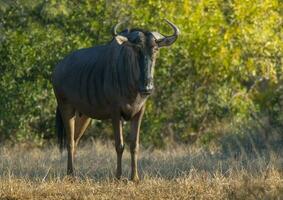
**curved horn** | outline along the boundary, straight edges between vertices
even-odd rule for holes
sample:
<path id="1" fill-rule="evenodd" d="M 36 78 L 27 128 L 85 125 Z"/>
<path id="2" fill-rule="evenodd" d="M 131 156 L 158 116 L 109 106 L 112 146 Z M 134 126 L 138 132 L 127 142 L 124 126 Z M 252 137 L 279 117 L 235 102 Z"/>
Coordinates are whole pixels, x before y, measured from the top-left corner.
<path id="1" fill-rule="evenodd" d="M 175 42 L 177 38 L 180 34 L 180 31 L 177 26 L 173 24 L 173 23 L 166 19 L 164 19 L 172 28 L 174 30 L 174 34 L 170 36 L 163 36 L 165 37 L 159 40 L 157 40 L 158 46 L 161 47 L 165 46 L 169 46 Z"/>
<path id="2" fill-rule="evenodd" d="M 180 33 L 180 31 L 177 26 L 168 20 L 167 19 L 163 19 L 174 29 L 174 34 L 172 35 L 177 37 Z"/>
<path id="3" fill-rule="evenodd" d="M 118 35 L 117 32 L 118 27 L 125 22 L 122 22 L 124 21 L 117 23 L 116 25 L 112 27 L 112 34 L 114 37 Z"/>

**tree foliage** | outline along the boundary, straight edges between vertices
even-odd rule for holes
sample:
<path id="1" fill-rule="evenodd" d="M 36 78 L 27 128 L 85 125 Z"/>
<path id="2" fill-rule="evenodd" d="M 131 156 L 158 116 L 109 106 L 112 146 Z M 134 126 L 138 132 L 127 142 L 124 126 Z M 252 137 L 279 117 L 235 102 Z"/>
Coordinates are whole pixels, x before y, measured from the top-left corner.
<path id="1" fill-rule="evenodd" d="M 195 136 L 205 143 L 218 136 L 229 132 L 238 133 L 241 126 L 248 126 L 256 120 L 268 119 L 269 125 L 282 126 L 282 89 L 283 17 L 283 5 L 277 0 L 252 1 L 208 0 L 187 0 L 173 1 L 149 0 L 145 1 L 127 0 L 114 1 L 110 0 L 78 0 L 74 1 L 60 0 L 18 0 L 12 3 L 6 0 L 0 0 L 0 134 L 2 139 L 43 141 L 54 137 L 54 116 L 56 104 L 50 81 L 51 72 L 58 61 L 71 51 L 108 42 L 111 38 L 110 32 L 112 25 L 122 20 L 128 21 L 125 26 L 142 27 L 167 34 L 171 31 L 162 19 L 167 18 L 177 24 L 181 31 L 181 36 L 170 48 L 162 49 L 157 61 L 155 80 L 156 92 L 149 100 L 142 126 L 141 138 L 144 144 L 162 146 L 168 139 L 183 142 L 193 142 Z M 109 125 L 96 120 L 89 134 L 95 137 L 111 137 L 111 129 Z"/>

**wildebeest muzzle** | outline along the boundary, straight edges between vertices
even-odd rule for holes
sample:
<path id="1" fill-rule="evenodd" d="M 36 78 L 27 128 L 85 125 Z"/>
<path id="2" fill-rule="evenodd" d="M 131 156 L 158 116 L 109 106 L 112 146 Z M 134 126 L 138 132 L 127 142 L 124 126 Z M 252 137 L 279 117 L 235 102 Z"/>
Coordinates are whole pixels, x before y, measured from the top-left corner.
<path id="1" fill-rule="evenodd" d="M 154 68 L 154 64 L 149 56 L 145 55 L 142 55 L 140 58 L 139 64 L 140 68 L 140 79 L 139 88 L 139 92 L 144 95 L 149 95 L 153 92 L 154 86 L 153 78 Z"/>

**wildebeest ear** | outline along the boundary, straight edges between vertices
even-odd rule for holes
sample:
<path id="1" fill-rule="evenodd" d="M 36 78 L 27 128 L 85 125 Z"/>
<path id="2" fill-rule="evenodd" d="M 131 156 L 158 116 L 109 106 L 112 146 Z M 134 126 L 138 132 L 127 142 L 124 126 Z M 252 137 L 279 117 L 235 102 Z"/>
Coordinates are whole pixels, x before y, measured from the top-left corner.
<path id="1" fill-rule="evenodd" d="M 125 37 L 120 35 L 117 35 L 116 37 L 115 35 L 115 39 L 119 45 L 123 44 L 125 42 L 129 40 Z"/>
<path id="2" fill-rule="evenodd" d="M 159 41 L 165 38 L 166 37 L 158 32 L 151 32 L 151 33 L 154 37 L 156 41 Z"/>

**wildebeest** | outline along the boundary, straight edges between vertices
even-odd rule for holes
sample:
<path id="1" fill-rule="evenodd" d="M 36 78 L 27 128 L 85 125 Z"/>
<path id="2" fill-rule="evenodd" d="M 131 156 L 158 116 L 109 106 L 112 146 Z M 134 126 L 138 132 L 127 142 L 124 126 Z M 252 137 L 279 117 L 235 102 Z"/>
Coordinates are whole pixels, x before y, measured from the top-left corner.
<path id="1" fill-rule="evenodd" d="M 56 122 L 56 127 L 57 133 L 61 147 L 66 136 L 66 142 L 68 155 L 67 170 L 67 175 L 73 175 L 74 171 L 73 167 L 75 150 L 81 137 L 88 126 L 91 118 L 100 119 L 111 119 L 114 131 L 115 142 L 115 146 L 117 154 L 117 167 L 116 176 L 119 180 L 122 172 L 121 161 L 124 148 L 124 143 L 122 129 L 123 120 L 131 121 L 130 145 L 131 159 L 131 179 L 135 181 L 139 179 L 137 168 L 137 156 L 139 145 L 139 134 L 140 126 L 145 107 L 145 102 L 152 92 L 154 87 L 153 82 L 154 67 L 157 53 L 159 48 L 173 44 L 179 35 L 179 29 L 171 22 L 165 19 L 168 24 L 173 28 L 174 34 L 170 36 L 165 36 L 157 32 L 152 32 L 141 29 L 127 29 L 117 34 L 117 29 L 121 23 L 119 23 L 112 28 L 113 39 L 107 44 L 78 50 L 68 55 L 56 66 L 52 76 L 53 87 L 57 101 Z"/>

